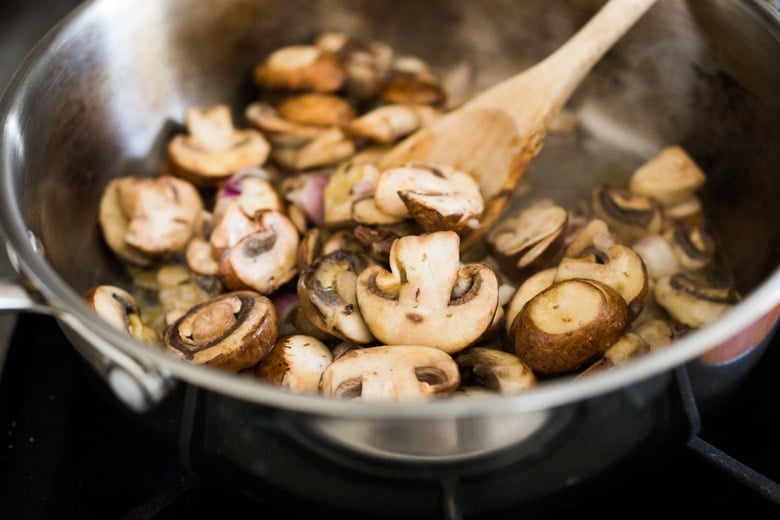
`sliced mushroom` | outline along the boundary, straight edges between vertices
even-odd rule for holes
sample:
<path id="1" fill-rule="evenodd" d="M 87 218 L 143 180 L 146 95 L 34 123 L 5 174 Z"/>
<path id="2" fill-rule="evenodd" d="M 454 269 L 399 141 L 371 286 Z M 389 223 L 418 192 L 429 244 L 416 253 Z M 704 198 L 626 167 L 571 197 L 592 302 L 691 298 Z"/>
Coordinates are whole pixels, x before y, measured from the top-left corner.
<path id="1" fill-rule="evenodd" d="M 217 295 L 222 289 L 220 284 L 209 284 L 205 285 L 199 282 L 204 278 L 198 276 L 183 265 L 173 263 L 161 266 L 157 271 L 156 279 L 158 298 L 163 310 L 165 324 L 169 325 L 176 321 L 191 308 Z"/>
<path id="2" fill-rule="evenodd" d="M 279 328 L 278 316 L 275 307 L 270 299 L 253 291 L 238 291 L 223 294 L 203 303 L 198 304 L 165 330 L 164 341 L 167 351 L 173 355 L 199 365 L 207 365 L 230 371 L 237 371 L 254 366 L 267 354 L 276 340 Z"/>
<path id="3" fill-rule="evenodd" d="M 217 259 L 215 258 L 214 251 L 209 241 L 199 237 L 195 237 L 188 244 L 185 251 L 185 260 L 188 268 L 193 272 L 200 275 L 209 276 L 216 276 L 219 272 L 219 265 Z"/>
<path id="4" fill-rule="evenodd" d="M 688 198 L 706 182 L 706 176 L 699 167 L 681 146 L 669 146 L 634 172 L 629 182 L 629 189 L 634 193 L 648 196 L 654 198 L 664 206 L 669 206 Z"/>
<path id="5" fill-rule="evenodd" d="M 300 239 L 297 228 L 283 213 L 272 210 L 265 210 L 257 213 L 255 217 L 259 230 L 245 236 L 222 253 L 219 264 L 220 274 L 225 285 L 230 290 L 253 289 L 268 296 L 293 278 L 297 273 L 297 253 Z"/>
<path id="6" fill-rule="evenodd" d="M 613 242 L 615 241 L 606 222 L 601 219 L 594 218 L 589 220 L 580 226 L 577 227 L 577 231 L 566 237 L 565 241 L 566 245 L 563 254 L 564 257 L 576 258 L 582 255 L 584 251 L 593 246 L 598 241 L 603 243 L 606 240 Z M 575 228 L 570 225 L 569 228 Z"/>
<path id="7" fill-rule="evenodd" d="M 557 269 L 554 266 L 540 271 L 526 278 L 516 289 L 507 305 L 505 315 L 505 324 L 507 335 L 511 337 L 512 333 L 511 328 L 516 317 L 528 301 L 541 292 L 549 287 L 554 283 Z"/>
<path id="8" fill-rule="evenodd" d="M 652 351 L 662 348 L 670 344 L 674 338 L 675 334 L 672 326 L 667 319 L 651 318 L 632 325 L 632 331 L 644 340 Z"/>
<path id="9" fill-rule="evenodd" d="M 381 172 L 376 185 L 374 195 L 375 204 L 379 210 L 390 215 L 401 218 L 413 217 L 427 231 L 451 230 L 462 233 L 473 228 L 484 211 L 484 201 L 478 185 L 472 177 L 447 165 L 416 161 L 403 166 L 389 169 Z"/>
<path id="10" fill-rule="evenodd" d="M 272 150 L 272 158 L 282 166 L 294 170 L 304 170 L 321 167 L 331 166 L 352 156 L 355 152 L 355 144 L 352 138 L 348 136 L 339 127 L 331 127 L 324 130 L 315 137 L 300 147 L 283 148 L 279 147 Z"/>
<path id="11" fill-rule="evenodd" d="M 650 346 L 638 335 L 632 332 L 628 332 L 617 340 L 613 345 L 609 347 L 599 359 L 578 375 L 579 378 L 585 376 L 621 365 L 634 358 L 650 352 Z"/>
<path id="12" fill-rule="evenodd" d="M 413 345 L 393 345 L 350 350 L 331 363 L 323 373 L 320 387 L 323 394 L 330 397 L 376 402 L 405 402 L 429 400 L 433 398 L 450 395 L 459 385 L 460 377 L 457 365 L 450 355 L 432 347 Z"/>
<path id="13" fill-rule="evenodd" d="M 347 81 L 343 88 L 346 95 L 359 100 L 367 100 L 376 96 L 391 67 L 394 54 L 393 48 L 385 43 L 378 41 L 364 41 L 340 32 L 328 32 L 320 35 L 315 42 L 316 46 L 336 56 L 343 65 L 347 74 Z"/>
<path id="14" fill-rule="evenodd" d="M 385 144 L 393 143 L 407 135 L 430 123 L 440 115 L 440 111 L 426 105 L 412 105 L 393 104 L 380 106 L 369 111 L 350 121 L 344 128 L 346 132 L 354 136 L 365 138 L 378 143 Z"/>
<path id="15" fill-rule="evenodd" d="M 302 334 L 294 334 L 279 337 L 269 353 L 260 360 L 255 369 L 255 374 L 257 378 L 284 389 L 297 393 L 315 394 L 319 392 L 319 384 L 321 376 L 325 369 L 332 361 L 333 357 L 327 346 L 316 338 Z"/>
<path id="16" fill-rule="evenodd" d="M 564 242 L 568 220 L 568 212 L 563 208 L 555 204 L 540 203 L 520 210 L 499 222 L 486 236 L 486 242 L 491 255 L 499 265 L 504 273 L 511 278 L 518 279 L 547 266 L 548 262 L 557 256 Z"/>
<path id="17" fill-rule="evenodd" d="M 713 322 L 732 309 L 739 300 L 739 294 L 730 286 L 722 287 L 710 284 L 705 281 L 686 273 L 677 273 L 672 275 L 663 277 L 657 281 L 654 291 L 656 302 L 677 322 L 694 329 L 702 327 Z"/>
<path id="18" fill-rule="evenodd" d="M 188 134 L 180 134 L 171 139 L 168 146 L 168 154 L 177 174 L 199 186 L 213 186 L 229 177 L 239 169 L 263 165 L 269 156 L 270 146 L 261 133 L 253 129 L 236 129 L 233 124 L 229 107 L 225 105 L 217 105 L 209 109 L 189 108 L 186 113 L 186 123 Z"/>
<path id="19" fill-rule="evenodd" d="M 692 227 L 676 226 L 664 233 L 664 237 L 670 245 L 681 267 L 691 270 L 699 270 L 711 263 L 715 255 L 716 249 L 716 245 L 714 239 L 706 230 L 700 227 Z"/>
<path id="20" fill-rule="evenodd" d="M 271 181 L 254 172 L 246 170 L 241 170 L 229 178 L 217 191 L 213 214 L 215 222 L 221 220 L 226 207 L 231 204 L 237 204 L 245 215 L 250 219 L 257 211 L 269 209 L 283 211 L 285 207 L 281 195 Z"/>
<path id="21" fill-rule="evenodd" d="M 536 377 L 533 372 L 522 360 L 512 353 L 485 347 L 471 347 L 457 354 L 455 358 L 460 370 L 462 383 L 468 383 L 473 381 L 486 388 L 505 394 L 511 394 L 524 391 L 535 386 L 537 382 Z"/>
<path id="22" fill-rule="evenodd" d="M 590 254 L 579 258 L 564 258 L 559 262 L 556 274 L 556 281 L 578 278 L 587 278 L 603 282 L 615 289 L 625 300 L 633 318 L 640 313 L 645 304 L 645 298 L 648 292 L 648 277 L 645 265 L 640 255 L 630 247 L 618 243 L 614 243 L 604 248 L 594 247 L 588 250 Z"/>
<path id="23" fill-rule="evenodd" d="M 240 204 L 235 202 L 221 205 L 218 219 L 215 217 L 214 227 L 209 237 L 209 242 L 213 250 L 213 254 L 216 259 L 220 258 L 226 250 L 232 247 L 245 237 L 261 230 L 259 221 L 252 215 L 247 215 L 242 209 Z"/>
<path id="24" fill-rule="evenodd" d="M 324 128 L 318 126 L 298 124 L 282 118 L 273 106 L 263 101 L 259 101 L 247 105 L 244 115 L 248 122 L 254 127 L 263 132 L 274 146 L 295 147 L 300 147 L 323 132 Z"/>
<path id="25" fill-rule="evenodd" d="M 705 214 L 699 197 L 693 195 L 681 201 L 663 208 L 663 212 L 664 222 L 663 227 L 665 231 L 677 227 L 682 227 L 688 229 L 699 227 L 700 228 L 705 227 L 707 223 L 707 219 Z"/>
<path id="26" fill-rule="evenodd" d="M 391 70 L 378 95 L 381 100 L 391 103 L 421 105 L 442 106 L 446 103 L 446 93 L 437 77 L 423 60 L 415 56 L 406 55 L 396 57 L 393 61 Z"/>
<path id="27" fill-rule="evenodd" d="M 442 231 L 416 236 L 403 236 L 392 244 L 389 260 L 390 272 L 379 266 L 369 266 L 358 276 L 357 299 L 360 310 L 369 329 L 376 338 L 387 344 L 420 344 L 432 346 L 450 353 L 460 351 L 471 344 L 484 333 L 493 321 L 498 303 L 498 280 L 496 274 L 487 264 L 476 263 L 460 266 L 459 261 L 460 237 L 453 231 Z"/>
<path id="28" fill-rule="evenodd" d="M 273 52 L 261 63 L 254 68 L 253 79 L 256 85 L 262 88 L 274 90 L 283 90 L 327 92 L 334 92 L 340 89 L 346 81 L 346 73 L 341 63 L 330 53 L 313 45 L 290 45 L 278 49 Z"/>
<path id="29" fill-rule="evenodd" d="M 111 285 L 101 285 L 92 288 L 85 293 L 84 298 L 91 309 L 113 326 L 144 342 L 156 345 L 161 343 L 158 332 L 143 323 L 135 298 L 130 293 L 119 287 Z"/>
<path id="30" fill-rule="evenodd" d="M 394 241 L 402 236 L 413 234 L 419 234 L 420 230 L 416 229 L 412 230 L 395 226 L 370 226 L 358 225 L 353 229 L 353 233 L 358 240 L 371 257 L 381 262 L 386 263 L 389 261 L 391 248 Z"/>
<path id="31" fill-rule="evenodd" d="M 384 212 L 377 207 L 375 197 L 371 196 L 353 201 L 351 210 L 352 220 L 359 225 L 374 226 L 382 226 L 396 224 L 403 222 L 404 218 L 391 215 Z"/>
<path id="32" fill-rule="evenodd" d="M 591 191 L 591 207 L 594 215 L 607 223 L 610 229 L 624 241 L 629 242 L 637 240 L 646 234 L 657 233 L 661 231 L 662 221 L 662 214 L 660 205 L 654 198 L 644 195 L 634 193 L 627 189 L 599 185 Z"/>
<path id="33" fill-rule="evenodd" d="M 367 326 L 357 301 L 356 292 L 357 280 L 360 273 L 372 263 L 367 257 L 359 253 L 342 250 L 338 250 L 321 256 L 303 270 L 298 278 L 297 289 L 302 308 L 311 323 L 323 331 L 340 339 L 358 344 L 365 344 L 374 341 L 374 337 Z"/>
<path id="34" fill-rule="evenodd" d="M 610 286 L 597 280 L 573 278 L 556 282 L 535 296 L 525 304 L 512 325 L 514 349 L 517 355 L 530 366 L 534 372 L 544 374 L 563 374 L 576 370 L 592 359 L 602 354 L 624 334 L 630 324 L 630 316 L 625 300 Z"/>
<path id="35" fill-rule="evenodd" d="M 110 249 L 123 259 L 140 266 L 149 266 L 155 258 L 170 256 L 183 250 L 189 240 L 200 231 L 203 208 L 203 202 L 195 187 L 187 181 L 167 175 L 155 178 L 124 177 L 111 181 L 102 194 L 99 209 L 99 221 L 103 236 Z"/>
<path id="36" fill-rule="evenodd" d="M 376 166 L 372 163 L 355 163 L 349 160 L 336 168 L 330 176 L 324 190 L 324 223 L 329 226 L 340 225 L 350 222 L 352 218 L 352 204 L 357 200 L 373 196 L 376 183 L 380 173 Z"/>
<path id="37" fill-rule="evenodd" d="M 276 106 L 277 113 L 286 120 L 296 124 L 324 127 L 345 125 L 356 116 L 355 110 L 347 100 L 336 95 L 319 93 L 306 93 L 287 97 Z"/>

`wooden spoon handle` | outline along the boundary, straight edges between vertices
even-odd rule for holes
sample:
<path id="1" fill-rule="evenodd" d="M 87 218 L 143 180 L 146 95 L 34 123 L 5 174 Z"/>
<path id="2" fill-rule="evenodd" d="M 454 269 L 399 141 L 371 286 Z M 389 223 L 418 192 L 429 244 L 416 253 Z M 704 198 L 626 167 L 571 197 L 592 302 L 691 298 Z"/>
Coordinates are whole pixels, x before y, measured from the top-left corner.
<path id="1" fill-rule="evenodd" d="M 657 0 L 610 0 L 572 37 L 547 58 L 521 73 L 499 83 L 477 96 L 469 103 L 470 107 L 499 107 L 512 117 L 523 121 L 519 128 L 527 128 L 529 118 L 540 117 L 549 119 L 562 109 L 572 94 L 592 68 L 600 59 Z M 539 93 L 530 99 L 518 103 L 518 93 Z M 529 110 L 529 103 L 540 104 L 535 110 Z"/>

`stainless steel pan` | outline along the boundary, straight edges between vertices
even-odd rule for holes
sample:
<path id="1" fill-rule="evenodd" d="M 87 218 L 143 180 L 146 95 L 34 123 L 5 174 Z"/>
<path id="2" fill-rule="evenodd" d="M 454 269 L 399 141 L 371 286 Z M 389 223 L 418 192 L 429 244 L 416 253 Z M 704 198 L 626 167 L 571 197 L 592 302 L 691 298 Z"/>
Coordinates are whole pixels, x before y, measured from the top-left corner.
<path id="1" fill-rule="evenodd" d="M 0 284 L 0 308 L 55 315 L 75 347 L 92 363 L 120 399 L 144 420 L 156 422 L 159 409 L 174 410 L 174 428 L 182 437 L 182 457 L 198 471 L 249 490 L 263 480 L 299 495 L 373 512 L 392 505 L 399 514 L 424 514 L 456 495 L 474 512 L 507 507 L 575 487 L 639 453 L 647 453 L 690 435 L 698 413 L 715 413 L 719 400 L 751 373 L 780 315 L 780 99 L 780 18 L 767 2 L 661 0 L 600 63 L 570 103 L 583 128 L 579 137 L 551 135 L 527 178 L 535 196 L 552 196 L 569 203 L 600 178 L 616 182 L 665 144 L 682 144 L 710 176 L 703 198 L 744 301 L 722 319 L 647 357 L 585 379 L 548 382 L 519 396 L 379 406 L 286 393 L 245 378 L 198 367 L 174 359 L 115 331 L 89 310 L 80 295 L 98 283 L 128 284 L 127 276 L 101 242 L 96 216 L 97 201 L 109 179 L 131 173 L 153 174 L 164 143 L 190 106 L 226 102 L 239 109 L 254 97 L 248 72 L 265 54 L 282 45 L 307 41 L 322 30 L 338 30 L 386 41 L 401 51 L 417 54 L 443 70 L 467 61 L 475 66 L 478 88 L 492 83 L 547 56 L 595 12 L 601 2 L 584 0 L 382 1 L 223 0 L 219 2 L 102 0 L 86 2 L 36 45 L 8 86 L 0 106 L 0 215 L 9 257 L 19 275 Z M 299 485 L 306 476 L 320 479 L 321 485 Z"/>

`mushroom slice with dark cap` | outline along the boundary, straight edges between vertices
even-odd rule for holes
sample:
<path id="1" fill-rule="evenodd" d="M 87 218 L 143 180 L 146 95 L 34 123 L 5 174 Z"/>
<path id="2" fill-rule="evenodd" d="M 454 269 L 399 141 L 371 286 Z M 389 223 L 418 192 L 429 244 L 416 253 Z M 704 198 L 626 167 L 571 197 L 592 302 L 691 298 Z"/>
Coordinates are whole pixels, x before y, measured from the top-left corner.
<path id="1" fill-rule="evenodd" d="M 617 243 L 611 243 L 601 244 L 597 239 L 597 245 L 585 251 L 584 256 L 577 258 L 563 258 L 559 263 L 556 275 L 556 281 L 577 278 L 588 278 L 603 282 L 615 289 L 625 300 L 633 318 L 640 313 L 645 304 L 645 298 L 648 292 L 648 276 L 644 262 L 639 254 L 630 247 Z"/>
<path id="2" fill-rule="evenodd" d="M 188 242 L 198 231 L 202 219 L 203 202 L 195 187 L 187 181 L 170 176 L 162 176 L 155 178 L 145 178 L 128 176 L 111 181 L 104 191 L 99 205 L 99 221 L 104 238 L 109 248 L 122 258 L 133 264 L 144 266 L 150 265 L 154 259 L 172 255 L 182 251 Z"/>
<path id="3" fill-rule="evenodd" d="M 303 334 L 290 334 L 278 338 L 269 353 L 260 360 L 255 369 L 255 374 L 257 378 L 293 392 L 315 394 L 319 392 L 319 384 L 322 373 L 332 361 L 333 357 L 328 347 L 316 338 Z"/>
<path id="4" fill-rule="evenodd" d="M 281 286 L 291 280 L 297 273 L 297 253 L 300 240 L 297 228 L 283 213 L 273 210 L 263 210 L 254 215 L 259 227 L 258 231 L 248 234 L 222 253 L 219 264 L 219 272 L 226 287 L 230 290 L 253 289 L 263 294 L 270 295 Z"/>
<path id="5" fill-rule="evenodd" d="M 144 325 L 136 301 L 132 295 L 120 287 L 109 285 L 99 285 L 88 290 L 83 296 L 91 309 L 113 326 L 129 334 L 142 341 L 152 344 L 160 344 L 159 334 L 153 329 Z"/>
<path id="6" fill-rule="evenodd" d="M 690 270 L 698 270 L 703 268 L 710 264 L 715 256 L 716 248 L 715 240 L 703 227 L 697 226 L 690 226 L 676 225 L 664 233 L 664 238 L 670 245 L 681 267 Z"/>
<path id="7" fill-rule="evenodd" d="M 533 371 L 519 358 L 514 354 L 493 348 L 473 346 L 457 354 L 455 360 L 459 367 L 461 374 L 461 380 L 464 384 L 474 380 L 481 386 L 505 394 L 509 394 L 521 392 L 535 386 L 537 381 Z"/>
<path id="8" fill-rule="evenodd" d="M 347 79 L 343 89 L 347 96 L 362 101 L 368 100 L 376 96 L 391 67 L 395 49 L 383 42 L 372 40 L 361 40 L 342 32 L 326 32 L 317 37 L 315 43 L 317 47 L 334 55 L 343 65 L 347 74 Z"/>
<path id="9" fill-rule="evenodd" d="M 539 203 L 520 210 L 499 222 L 486 236 L 486 244 L 491 255 L 502 269 L 505 274 L 511 278 L 519 279 L 546 266 L 559 252 L 564 242 L 568 220 L 568 212 L 558 205 L 549 203 Z"/>
<path id="10" fill-rule="evenodd" d="M 327 93 L 339 90 L 344 84 L 347 78 L 346 72 L 339 60 L 328 51 L 313 45 L 291 45 L 277 49 L 266 57 L 253 71 L 253 81 L 259 87 L 271 90 L 311 91 Z"/>
<path id="11" fill-rule="evenodd" d="M 237 291 L 223 294 L 193 307 L 183 316 L 164 331 L 164 341 L 167 351 L 173 355 L 199 365 L 207 365 L 231 371 L 237 371 L 254 366 L 268 353 L 277 338 L 279 327 L 278 316 L 274 305 L 270 299 L 253 291 Z"/>
<path id="12" fill-rule="evenodd" d="M 609 228 L 625 242 L 631 242 L 637 240 L 646 234 L 657 233 L 661 231 L 663 219 L 660 205 L 656 200 L 649 196 L 634 193 L 627 189 L 599 185 L 591 191 L 591 208 L 595 217 L 602 219 L 608 224 Z"/>
<path id="13" fill-rule="evenodd" d="M 576 370 L 592 359 L 602 354 L 622 336 L 630 325 L 630 318 L 625 300 L 610 286 L 597 280 L 573 278 L 557 282 L 528 301 L 516 317 L 512 328 L 514 351 L 536 373 L 551 375 L 567 373 Z"/>
<path id="14" fill-rule="evenodd" d="M 677 322 L 691 328 L 699 328 L 713 322 L 734 307 L 739 301 L 739 295 L 732 286 L 721 286 L 709 283 L 702 275 L 697 276 L 687 273 L 681 272 L 660 278 L 656 283 L 654 293 L 657 303 Z"/>
<path id="15" fill-rule="evenodd" d="M 387 345 L 350 350 L 331 363 L 323 372 L 320 387 L 322 393 L 326 396 L 375 402 L 401 402 L 422 401 L 452 394 L 461 382 L 457 364 L 450 355 L 438 349 L 426 346 L 414 345 Z"/>
<path id="16" fill-rule="evenodd" d="M 495 271 L 485 263 L 459 264 L 460 237 L 453 231 L 440 231 L 428 234 L 403 236 L 392 243 L 389 259 L 390 272 L 381 266 L 371 266 L 362 271 L 358 278 L 357 299 L 361 313 L 372 334 L 384 344 L 413 344 L 433 346 L 449 353 L 460 351 L 470 345 L 486 331 L 493 321 L 498 303 L 498 280 Z"/>
<path id="17" fill-rule="evenodd" d="M 310 322 L 323 331 L 343 340 L 358 344 L 366 344 L 375 340 L 365 322 L 357 302 L 356 291 L 358 276 L 364 269 L 373 263 L 365 254 L 341 249 L 320 256 L 300 272 L 297 284 L 297 290 L 302 309 L 306 314 Z"/>
<path id="18" fill-rule="evenodd" d="M 188 134 L 177 135 L 169 142 L 168 154 L 177 174 L 199 186 L 211 187 L 227 178 L 240 169 L 264 164 L 270 154 L 270 145 L 261 133 L 253 129 L 236 129 L 233 124 L 229 107 L 225 105 L 217 105 L 209 109 L 189 108 L 186 113 L 186 123 Z"/>
<path id="19" fill-rule="evenodd" d="M 476 225 L 485 208 L 484 201 L 478 185 L 471 176 L 448 165 L 419 161 L 414 161 L 403 166 L 382 171 L 377 181 L 374 194 L 374 200 L 377 208 L 383 212 L 399 218 L 414 218 L 428 232 L 447 230 L 458 232 L 466 232 Z"/>

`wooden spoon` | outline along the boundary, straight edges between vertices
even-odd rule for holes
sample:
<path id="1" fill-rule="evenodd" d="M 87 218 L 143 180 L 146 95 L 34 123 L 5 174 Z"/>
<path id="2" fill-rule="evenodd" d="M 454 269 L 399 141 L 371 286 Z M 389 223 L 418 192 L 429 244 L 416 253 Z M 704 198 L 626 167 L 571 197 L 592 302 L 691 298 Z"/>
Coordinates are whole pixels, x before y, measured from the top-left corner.
<path id="1" fill-rule="evenodd" d="M 486 201 L 486 209 L 479 226 L 461 240 L 461 250 L 465 250 L 479 240 L 499 217 L 533 159 L 540 151 L 551 122 L 595 64 L 657 0 L 609 0 L 573 37 L 543 61 L 479 94 L 457 109 L 439 118 L 432 124 L 416 132 L 398 144 L 378 162 L 381 170 L 418 160 L 446 163 L 473 176 L 478 182 Z"/>

